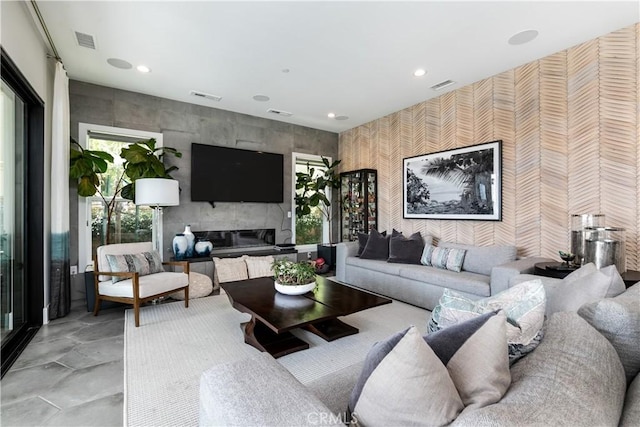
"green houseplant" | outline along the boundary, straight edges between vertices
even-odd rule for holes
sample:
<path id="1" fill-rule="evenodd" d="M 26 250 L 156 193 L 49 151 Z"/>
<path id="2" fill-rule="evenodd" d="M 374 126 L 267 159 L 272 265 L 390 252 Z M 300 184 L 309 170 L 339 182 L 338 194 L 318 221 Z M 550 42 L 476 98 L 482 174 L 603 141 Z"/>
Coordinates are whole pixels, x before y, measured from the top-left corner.
<path id="1" fill-rule="evenodd" d="M 143 140 L 131 144 L 121 150 L 120 157 L 124 160 L 122 173 L 115 176 L 109 175 L 109 164 L 113 164 L 114 160 L 112 155 L 104 151 L 83 149 L 72 137 L 70 151 L 70 178 L 76 180 L 78 195 L 85 197 L 90 197 L 98 194 L 103 201 L 106 211 L 106 235 L 105 243 L 113 243 L 111 233 L 111 226 L 112 218 L 117 206 L 117 195 L 129 200 L 134 200 L 135 194 L 135 180 L 142 178 L 172 178 L 170 172 L 179 169 L 175 166 L 165 168 L 162 157 L 168 152 L 179 158 L 183 155 L 174 148 L 166 147 L 156 147 L 156 139 Z M 104 194 L 108 190 L 111 196 Z"/>
<path id="2" fill-rule="evenodd" d="M 274 274 L 275 287 L 278 292 L 290 295 L 299 295 L 311 291 L 315 286 L 315 268 L 313 263 L 307 261 L 295 262 L 285 259 L 278 259 L 273 262 L 272 266 L 272 270 Z"/>
<path id="3" fill-rule="evenodd" d="M 333 223 L 332 225 L 333 214 L 329 191 L 340 189 L 340 178 L 337 168 L 342 160 L 336 160 L 330 163 L 327 158 L 323 157 L 321 159 L 325 167 L 324 169 L 316 169 L 308 163 L 306 172 L 296 172 L 296 187 L 295 202 L 296 216 L 302 218 L 306 216 L 311 216 L 312 209 L 316 207 L 319 208 L 322 215 L 327 220 L 329 227 L 329 245 L 328 247 L 320 243 L 317 248 L 318 256 L 324 258 L 329 265 L 333 265 L 335 257 L 335 247 L 333 244 Z"/>

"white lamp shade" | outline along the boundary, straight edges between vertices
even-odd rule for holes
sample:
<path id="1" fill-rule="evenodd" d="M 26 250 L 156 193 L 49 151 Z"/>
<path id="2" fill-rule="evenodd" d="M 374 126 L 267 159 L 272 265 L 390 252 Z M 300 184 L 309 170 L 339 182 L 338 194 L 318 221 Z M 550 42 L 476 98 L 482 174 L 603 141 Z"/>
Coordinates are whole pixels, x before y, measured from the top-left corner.
<path id="1" fill-rule="evenodd" d="M 140 178 L 135 181 L 135 204 L 142 206 L 175 206 L 179 205 L 179 184 L 178 180 L 159 178 Z"/>

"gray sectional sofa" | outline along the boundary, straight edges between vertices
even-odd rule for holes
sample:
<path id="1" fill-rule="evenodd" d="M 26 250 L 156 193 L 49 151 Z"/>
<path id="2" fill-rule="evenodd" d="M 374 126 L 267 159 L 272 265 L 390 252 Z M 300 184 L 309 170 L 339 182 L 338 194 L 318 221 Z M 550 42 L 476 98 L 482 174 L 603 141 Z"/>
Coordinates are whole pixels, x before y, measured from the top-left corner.
<path id="1" fill-rule="evenodd" d="M 451 425 L 456 426 L 550 426 L 561 425 L 584 426 L 640 426 L 640 381 L 636 365 L 629 365 L 629 357 L 634 364 L 640 360 L 639 349 L 632 344 L 638 340 L 638 314 L 640 310 L 640 282 L 616 298 L 603 300 L 607 303 L 593 306 L 586 313 L 556 312 L 546 322 L 544 339 L 536 349 L 511 367 L 511 385 L 499 402 L 477 409 L 468 407 L 461 412 Z M 305 386 L 299 382 L 271 356 L 263 353 L 253 357 L 218 366 L 207 371 L 201 376 L 200 399 L 200 425 L 257 425 L 270 426 L 293 425 L 342 425 L 350 394 L 358 378 L 362 364 L 353 365 Z M 616 330 L 616 324 L 620 323 L 620 334 L 631 354 L 622 355 L 611 336 L 592 325 L 594 314 L 601 319 L 600 323 L 611 330 Z M 630 314 L 625 323 L 621 320 L 620 309 L 623 305 Z M 625 302 L 610 310 L 605 309 L 617 301 Z M 632 377 L 627 381 L 630 366 L 635 369 Z"/>
<path id="2" fill-rule="evenodd" d="M 457 272 L 424 265 L 389 263 L 383 260 L 362 259 L 356 256 L 358 249 L 358 242 L 344 242 L 338 244 L 336 250 L 336 276 L 339 281 L 379 294 L 430 310 L 436 306 L 444 288 L 452 289 L 472 299 L 478 299 L 494 295 L 508 288 L 511 278 L 520 274 L 533 272 L 535 262 L 554 261 L 547 258 L 532 257 L 516 260 L 516 246 L 476 246 L 445 242 L 441 242 L 437 246 L 452 248 L 465 249 L 466 253 L 461 271 Z M 424 238 L 426 244 L 431 244 L 431 236 Z"/>

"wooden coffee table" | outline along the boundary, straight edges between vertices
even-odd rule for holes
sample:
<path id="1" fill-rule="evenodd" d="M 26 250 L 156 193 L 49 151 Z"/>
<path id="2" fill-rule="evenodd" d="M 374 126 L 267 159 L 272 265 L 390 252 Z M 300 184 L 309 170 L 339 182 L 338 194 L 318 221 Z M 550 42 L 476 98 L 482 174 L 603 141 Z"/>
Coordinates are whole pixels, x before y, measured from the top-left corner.
<path id="1" fill-rule="evenodd" d="M 326 278 L 318 276 L 317 280 L 318 286 L 311 292 L 298 296 L 291 296 L 278 293 L 275 289 L 272 278 L 259 278 L 225 283 L 221 284 L 234 308 L 253 317 L 250 321 L 242 324 L 246 343 L 277 358 L 297 351 L 309 348 L 309 344 L 295 336 L 289 331 L 298 328 L 304 328 L 329 341 L 357 333 L 358 329 L 338 320 L 337 317 L 354 313 L 366 309 L 389 303 L 390 299 L 343 285 Z"/>

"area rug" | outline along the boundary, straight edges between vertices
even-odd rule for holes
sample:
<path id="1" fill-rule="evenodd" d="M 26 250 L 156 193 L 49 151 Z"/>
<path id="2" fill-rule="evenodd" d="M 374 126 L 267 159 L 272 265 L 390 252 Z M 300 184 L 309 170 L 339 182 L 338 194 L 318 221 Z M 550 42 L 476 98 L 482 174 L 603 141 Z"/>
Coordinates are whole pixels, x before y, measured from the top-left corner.
<path id="1" fill-rule="evenodd" d="M 202 372 L 216 365 L 257 354 L 258 350 L 244 343 L 240 324 L 251 317 L 232 308 L 225 294 L 190 301 L 190 308 L 185 308 L 183 302 L 179 302 L 143 307 L 140 314 L 140 327 L 135 328 L 132 310 L 127 310 L 125 316 L 124 376 L 124 426 L 198 426 L 199 380 Z M 308 349 L 276 359 L 304 384 L 362 361 L 373 343 L 413 324 L 425 333 L 428 312 L 399 302 L 389 304 L 340 318 L 361 330 L 358 334 L 328 342 L 306 331 L 296 330 L 295 334 L 310 344 Z"/>

